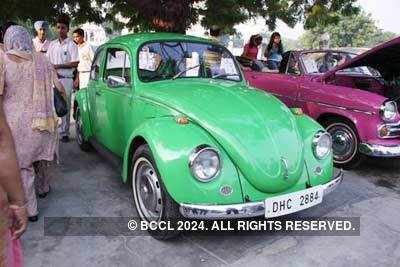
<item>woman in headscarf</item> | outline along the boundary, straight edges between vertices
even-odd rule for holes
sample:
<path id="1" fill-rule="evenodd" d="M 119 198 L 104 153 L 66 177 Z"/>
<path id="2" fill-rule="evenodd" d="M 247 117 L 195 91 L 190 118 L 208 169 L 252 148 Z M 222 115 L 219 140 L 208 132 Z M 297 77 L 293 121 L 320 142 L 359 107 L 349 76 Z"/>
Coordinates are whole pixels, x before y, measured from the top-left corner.
<path id="1" fill-rule="evenodd" d="M 38 217 L 37 203 L 34 184 L 35 173 L 33 163 L 38 162 L 46 162 L 46 164 L 39 164 L 38 168 L 47 168 L 47 163 L 52 162 L 58 145 L 57 126 L 57 119 L 54 112 L 53 85 L 65 96 L 64 88 L 58 80 L 54 69 L 43 54 L 34 52 L 32 40 L 27 30 L 20 26 L 10 26 L 4 36 L 4 66 L 0 74 L 0 95 L 3 95 L 3 106 L 6 118 L 11 130 L 15 144 L 17 156 L 27 203 L 27 210 L 30 221 L 37 221 Z"/>
<path id="2" fill-rule="evenodd" d="M 1 26 L 0 27 L 0 56 L 3 51 L 4 53 L 4 35 L 6 31 L 10 26 L 17 25 L 17 23 L 10 21 L 8 21 Z"/>

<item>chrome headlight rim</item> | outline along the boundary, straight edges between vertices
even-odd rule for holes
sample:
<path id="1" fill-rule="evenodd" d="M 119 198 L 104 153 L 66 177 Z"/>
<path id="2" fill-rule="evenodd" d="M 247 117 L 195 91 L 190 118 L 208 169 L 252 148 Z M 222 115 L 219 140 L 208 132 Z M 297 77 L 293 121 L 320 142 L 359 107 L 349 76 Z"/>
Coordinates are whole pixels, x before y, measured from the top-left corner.
<path id="1" fill-rule="evenodd" d="M 383 121 L 387 122 L 391 122 L 395 120 L 398 113 L 397 104 L 395 101 L 389 100 L 390 101 L 385 101 L 380 107 L 380 116 Z M 387 112 L 392 112 L 392 116 L 385 116 L 386 111 Z M 388 110 L 388 106 L 391 105 L 394 110 L 395 111 L 392 111 Z"/>
<path id="2" fill-rule="evenodd" d="M 193 149 L 191 153 L 190 153 L 188 166 L 193 177 L 198 181 L 205 183 L 209 182 L 213 180 L 218 177 L 221 171 L 222 167 L 222 161 L 219 150 L 209 145 L 203 144 L 204 145 L 200 145 Z M 195 161 L 199 155 L 206 151 L 211 151 L 215 153 L 218 159 L 218 167 L 216 172 L 210 177 L 206 179 L 201 178 L 197 176 L 195 171 L 194 170 L 194 165 Z"/>
<path id="3" fill-rule="evenodd" d="M 316 159 L 321 160 L 326 159 L 332 152 L 332 139 L 331 135 L 328 132 L 321 130 L 314 135 L 312 142 L 312 148 L 313 154 Z M 330 142 L 330 146 L 328 152 L 323 155 L 324 156 L 319 156 L 317 153 L 317 147 L 319 144 L 320 139 L 321 140 L 322 137 L 326 136 L 329 138 Z"/>

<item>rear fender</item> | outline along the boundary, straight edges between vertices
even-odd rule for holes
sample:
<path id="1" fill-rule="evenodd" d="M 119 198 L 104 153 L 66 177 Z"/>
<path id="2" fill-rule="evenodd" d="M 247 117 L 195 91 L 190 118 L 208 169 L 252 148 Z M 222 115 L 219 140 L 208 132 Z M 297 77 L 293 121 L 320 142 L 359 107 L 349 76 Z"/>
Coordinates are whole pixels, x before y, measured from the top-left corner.
<path id="1" fill-rule="evenodd" d="M 91 126 L 90 115 L 88 98 L 86 89 L 83 89 L 78 91 L 75 95 L 75 100 L 73 106 L 73 117 L 76 118 L 76 111 L 79 105 L 80 113 L 82 118 L 83 126 L 83 133 L 85 140 L 88 140 L 93 134 Z"/>

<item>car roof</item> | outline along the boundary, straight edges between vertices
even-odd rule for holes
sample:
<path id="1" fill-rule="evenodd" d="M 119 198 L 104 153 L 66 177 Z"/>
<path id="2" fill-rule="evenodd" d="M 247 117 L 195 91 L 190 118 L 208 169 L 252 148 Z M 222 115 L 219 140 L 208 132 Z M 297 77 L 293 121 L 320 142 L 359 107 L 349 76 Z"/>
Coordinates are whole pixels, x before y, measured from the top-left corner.
<path id="1" fill-rule="evenodd" d="M 300 49 L 296 50 L 292 50 L 287 52 L 302 53 L 317 53 L 330 52 L 341 53 L 356 54 L 356 53 L 348 51 L 346 51 L 342 49 Z"/>
<path id="2" fill-rule="evenodd" d="M 213 42 L 209 40 L 204 38 L 187 35 L 174 33 L 160 32 L 155 32 L 151 33 L 138 33 L 123 35 L 114 38 L 106 43 L 109 44 L 115 43 L 116 44 L 135 45 L 139 45 L 150 41 L 171 40 L 183 40 L 199 42 Z"/>

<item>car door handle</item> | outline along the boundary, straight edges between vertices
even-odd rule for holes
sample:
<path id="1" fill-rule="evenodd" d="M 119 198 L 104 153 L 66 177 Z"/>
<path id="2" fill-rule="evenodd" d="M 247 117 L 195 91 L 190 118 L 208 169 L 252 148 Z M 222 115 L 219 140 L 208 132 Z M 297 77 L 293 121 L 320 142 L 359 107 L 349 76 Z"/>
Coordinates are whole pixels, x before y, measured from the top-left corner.
<path id="1" fill-rule="evenodd" d="M 101 96 L 101 92 L 100 91 L 96 91 L 95 93 L 97 96 Z"/>
<path id="2" fill-rule="evenodd" d="M 255 75 L 252 75 L 251 78 L 253 79 L 257 79 L 259 77 Z"/>

